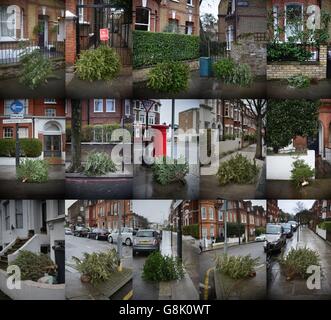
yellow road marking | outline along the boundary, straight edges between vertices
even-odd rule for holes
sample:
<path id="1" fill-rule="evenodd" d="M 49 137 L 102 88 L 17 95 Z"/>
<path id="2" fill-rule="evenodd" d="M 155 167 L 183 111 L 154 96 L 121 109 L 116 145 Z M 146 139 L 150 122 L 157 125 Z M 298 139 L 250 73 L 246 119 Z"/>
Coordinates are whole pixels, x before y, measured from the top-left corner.
<path id="1" fill-rule="evenodd" d="M 133 294 L 133 290 L 131 290 L 128 294 L 124 296 L 122 300 L 130 300 L 132 298 Z"/>
<path id="2" fill-rule="evenodd" d="M 204 300 L 208 300 L 209 292 L 209 277 L 210 273 L 213 268 L 209 268 L 211 269 L 208 269 L 205 276 L 204 285 Z"/>

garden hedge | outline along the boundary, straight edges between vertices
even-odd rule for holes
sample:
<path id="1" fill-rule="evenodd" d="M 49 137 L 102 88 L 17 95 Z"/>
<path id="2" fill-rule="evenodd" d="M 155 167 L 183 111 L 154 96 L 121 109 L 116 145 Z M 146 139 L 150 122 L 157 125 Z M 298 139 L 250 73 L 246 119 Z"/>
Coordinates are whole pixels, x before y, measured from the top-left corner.
<path id="1" fill-rule="evenodd" d="M 172 33 L 156 33 L 144 31 L 137 31 L 133 31 L 133 67 L 136 68 L 151 66 L 160 62 L 171 61 L 179 61 L 190 60 L 199 58 L 200 40 L 198 36 L 189 35 Z"/>
<path id="2" fill-rule="evenodd" d="M 41 155 L 42 151 L 42 143 L 40 140 L 33 138 L 21 138 L 23 139 L 19 139 L 20 143 L 20 150 L 21 156 L 32 157 L 38 157 Z M 3 157 L 14 157 L 15 155 L 15 143 L 16 143 L 14 139 L 0 139 L 0 156 Z"/>
<path id="3" fill-rule="evenodd" d="M 195 224 L 191 225 L 183 226 L 183 235 L 191 235 L 193 237 L 197 239 L 199 239 L 199 226 L 198 224 Z"/>

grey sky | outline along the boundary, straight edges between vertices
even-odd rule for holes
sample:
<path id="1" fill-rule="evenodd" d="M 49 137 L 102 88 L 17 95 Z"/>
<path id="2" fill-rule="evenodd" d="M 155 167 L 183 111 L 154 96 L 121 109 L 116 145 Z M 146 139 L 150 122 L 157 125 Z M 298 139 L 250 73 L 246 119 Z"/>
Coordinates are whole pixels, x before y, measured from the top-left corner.
<path id="1" fill-rule="evenodd" d="M 295 210 L 297 202 L 302 202 L 306 209 L 310 209 L 312 206 L 315 200 L 278 200 L 278 207 L 287 213 L 294 214 L 296 213 Z"/>
<path id="2" fill-rule="evenodd" d="M 133 210 L 135 213 L 145 217 L 149 220 L 149 222 L 163 223 L 163 221 L 168 219 L 169 212 L 170 206 L 172 200 L 134 200 L 132 201 L 133 205 Z"/>
<path id="3" fill-rule="evenodd" d="M 213 15 L 218 21 L 218 6 L 220 2 L 220 0 L 202 0 L 202 2 L 200 8 L 200 16 L 205 15 L 203 14 L 208 13 L 213 14 Z"/>
<path id="4" fill-rule="evenodd" d="M 175 124 L 178 124 L 178 118 L 179 112 L 193 108 L 199 108 L 200 100 L 197 99 L 193 100 L 180 99 L 176 99 L 175 102 Z M 171 116 L 172 104 L 172 100 L 168 99 L 166 100 L 160 100 L 161 105 L 160 122 L 162 125 L 165 121 L 167 124 L 171 124 Z"/>

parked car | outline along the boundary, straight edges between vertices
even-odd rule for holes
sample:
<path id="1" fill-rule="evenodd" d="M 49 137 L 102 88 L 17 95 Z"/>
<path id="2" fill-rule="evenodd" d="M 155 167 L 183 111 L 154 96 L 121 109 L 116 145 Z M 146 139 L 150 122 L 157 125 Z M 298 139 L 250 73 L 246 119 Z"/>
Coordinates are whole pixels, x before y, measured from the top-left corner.
<path id="1" fill-rule="evenodd" d="M 284 232 L 287 238 L 291 238 L 293 235 L 293 226 L 289 223 L 284 223 L 282 224 L 284 231 Z"/>
<path id="2" fill-rule="evenodd" d="M 262 242 L 260 241 L 265 241 L 266 239 L 266 235 L 265 234 L 261 234 L 258 236 L 256 236 L 255 241 Z"/>
<path id="3" fill-rule="evenodd" d="M 128 246 L 131 246 L 133 242 L 133 228 L 123 227 L 121 230 L 122 243 L 123 243 Z M 119 234 L 119 230 L 113 230 L 108 236 L 108 241 L 111 243 L 117 243 L 118 238 Z"/>
<path id="4" fill-rule="evenodd" d="M 297 221 L 288 221 L 288 224 L 291 224 L 293 229 L 293 231 L 294 233 L 297 229 L 299 225 Z"/>
<path id="5" fill-rule="evenodd" d="M 65 235 L 72 235 L 73 234 L 71 228 L 66 227 L 65 230 Z"/>
<path id="6" fill-rule="evenodd" d="M 87 235 L 90 231 L 90 229 L 85 227 L 77 227 L 74 231 L 73 235 L 79 237 L 87 237 Z"/>
<path id="7" fill-rule="evenodd" d="M 140 229 L 136 234 L 136 235 L 133 240 L 133 255 L 135 255 L 140 252 L 149 252 L 158 251 L 160 248 L 160 239 L 159 235 L 157 231 L 152 229 Z"/>
<path id="8" fill-rule="evenodd" d="M 283 248 L 282 247 L 286 245 L 286 235 L 283 228 L 281 224 L 268 223 L 266 227 L 266 238 L 264 244 L 264 251 L 270 253 L 279 251 Z"/>
<path id="9" fill-rule="evenodd" d="M 87 238 L 98 240 L 107 240 L 110 232 L 109 231 L 108 229 L 97 228 L 93 228 L 90 232 L 87 233 Z"/>

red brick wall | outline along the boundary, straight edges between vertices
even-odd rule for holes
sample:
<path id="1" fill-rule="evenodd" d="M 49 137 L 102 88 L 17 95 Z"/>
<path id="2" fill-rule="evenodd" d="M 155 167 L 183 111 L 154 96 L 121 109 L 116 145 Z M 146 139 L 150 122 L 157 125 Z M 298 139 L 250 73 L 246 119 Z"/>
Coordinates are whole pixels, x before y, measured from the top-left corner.
<path id="1" fill-rule="evenodd" d="M 160 32 L 160 27 L 158 15 L 159 15 L 159 5 L 157 1 L 153 0 L 147 0 L 146 10 L 147 9 L 151 10 L 150 11 L 150 30 L 148 31 L 155 32 Z M 133 28 L 135 28 L 136 16 L 136 8 L 138 8 L 142 7 L 142 0 L 134 0 L 133 3 L 133 10 L 132 14 L 133 24 Z"/>

